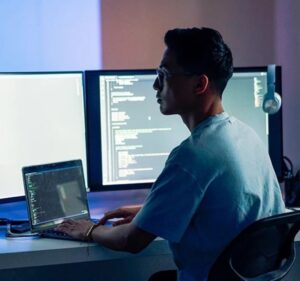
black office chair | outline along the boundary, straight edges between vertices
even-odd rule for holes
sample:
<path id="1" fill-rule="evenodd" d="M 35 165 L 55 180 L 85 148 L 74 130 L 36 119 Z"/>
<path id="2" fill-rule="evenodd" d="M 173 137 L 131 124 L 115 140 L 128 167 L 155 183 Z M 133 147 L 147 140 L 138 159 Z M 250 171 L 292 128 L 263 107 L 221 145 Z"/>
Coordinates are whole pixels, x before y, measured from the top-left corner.
<path id="1" fill-rule="evenodd" d="M 294 239 L 300 228 L 300 211 L 295 212 L 290 212 L 266 218 L 253 223 L 240 233 L 225 249 L 217 259 L 210 271 L 208 281 L 272 281 L 281 280 L 290 270 L 295 260 L 295 246 Z"/>

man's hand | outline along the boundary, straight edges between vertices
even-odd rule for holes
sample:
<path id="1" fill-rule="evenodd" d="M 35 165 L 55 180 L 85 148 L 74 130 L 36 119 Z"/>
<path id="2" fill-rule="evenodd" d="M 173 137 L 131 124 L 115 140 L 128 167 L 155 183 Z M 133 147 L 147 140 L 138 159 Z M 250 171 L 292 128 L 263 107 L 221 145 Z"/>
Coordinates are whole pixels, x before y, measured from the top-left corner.
<path id="1" fill-rule="evenodd" d="M 63 232 L 77 239 L 88 241 L 93 241 L 114 250 L 125 251 L 136 253 L 144 249 L 157 236 L 139 228 L 132 223 L 130 223 L 141 208 L 141 206 L 124 206 L 113 211 L 106 213 L 104 217 L 96 224 L 94 224 L 88 220 L 66 220 L 56 227 L 56 230 Z M 107 220 L 113 218 L 120 218 L 120 220 L 115 222 L 115 227 L 109 227 L 99 224 L 104 224 Z"/>
<path id="2" fill-rule="evenodd" d="M 136 215 L 140 209 L 141 209 L 142 205 L 134 205 L 130 206 L 124 206 L 119 208 L 105 213 L 103 218 L 100 219 L 99 224 L 105 225 L 103 224 L 105 224 L 107 220 L 112 219 L 119 218 L 121 219 L 116 221 L 111 225 L 115 226 L 130 223 Z"/>
<path id="3" fill-rule="evenodd" d="M 91 221 L 87 220 L 65 220 L 59 225 L 55 228 L 55 230 L 60 231 L 69 235 L 70 236 L 79 240 L 84 240 L 86 239 L 86 235 L 88 231 L 93 224 Z"/>

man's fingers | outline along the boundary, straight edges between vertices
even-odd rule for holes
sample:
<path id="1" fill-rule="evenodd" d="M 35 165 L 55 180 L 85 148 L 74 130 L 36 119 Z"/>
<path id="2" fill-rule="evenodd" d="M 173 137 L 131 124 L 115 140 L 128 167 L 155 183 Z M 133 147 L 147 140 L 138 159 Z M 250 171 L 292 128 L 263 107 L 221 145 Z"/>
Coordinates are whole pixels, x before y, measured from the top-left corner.
<path id="1" fill-rule="evenodd" d="M 56 227 L 55 228 L 56 232 L 57 231 L 63 232 L 69 234 L 70 230 L 71 232 L 70 224 L 66 223 L 63 223 L 61 224 Z"/>
<path id="2" fill-rule="evenodd" d="M 121 209 L 115 209 L 117 210 L 110 211 L 105 213 L 103 217 L 99 220 L 99 224 L 104 224 L 108 221 L 106 220 L 117 218 L 122 218 L 128 215 L 128 212 L 125 211 Z"/>
<path id="3" fill-rule="evenodd" d="M 109 218 L 107 219 L 117 218 L 121 218 L 129 214 L 128 213 L 128 212 L 122 209 L 117 209 L 115 210 L 106 212 L 105 215 L 105 217 Z"/>
<path id="4" fill-rule="evenodd" d="M 123 219 L 113 222 L 112 226 L 116 226 L 129 223 L 132 221 L 133 217 L 131 216 L 126 218 L 124 219 Z"/>

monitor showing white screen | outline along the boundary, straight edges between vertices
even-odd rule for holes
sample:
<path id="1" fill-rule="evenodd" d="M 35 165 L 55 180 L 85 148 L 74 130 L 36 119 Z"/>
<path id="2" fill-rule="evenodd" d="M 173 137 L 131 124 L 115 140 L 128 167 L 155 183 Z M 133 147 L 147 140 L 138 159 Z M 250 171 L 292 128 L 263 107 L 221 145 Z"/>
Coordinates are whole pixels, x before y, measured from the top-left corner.
<path id="1" fill-rule="evenodd" d="M 162 170 L 165 162 L 171 150 L 182 142 L 190 133 L 178 115 L 166 116 L 161 114 L 155 97 L 156 93 L 152 86 L 156 76 L 155 70 L 102 70 L 102 71 L 86 71 L 86 85 L 88 120 L 88 140 L 89 186 L 93 189 L 107 190 L 118 189 L 141 188 L 150 187 Z M 267 67 L 258 67 L 256 68 L 236 68 L 232 78 L 229 82 L 223 94 L 223 101 L 225 110 L 254 128 L 268 149 L 278 178 L 281 177 L 282 138 L 281 111 L 272 117 L 264 113 L 261 106 L 263 97 L 267 90 Z M 277 91 L 281 92 L 280 75 L 280 68 L 277 68 Z"/>
<path id="2" fill-rule="evenodd" d="M 0 144 L 0 199 L 13 199 L 24 195 L 24 190 L 22 178 L 22 167 L 27 166 L 77 159 L 82 159 L 84 170 L 87 174 L 86 165 L 85 119 L 84 103 L 83 72 L 65 72 L 63 73 L 0 73 L 0 129 L 1 133 Z"/>

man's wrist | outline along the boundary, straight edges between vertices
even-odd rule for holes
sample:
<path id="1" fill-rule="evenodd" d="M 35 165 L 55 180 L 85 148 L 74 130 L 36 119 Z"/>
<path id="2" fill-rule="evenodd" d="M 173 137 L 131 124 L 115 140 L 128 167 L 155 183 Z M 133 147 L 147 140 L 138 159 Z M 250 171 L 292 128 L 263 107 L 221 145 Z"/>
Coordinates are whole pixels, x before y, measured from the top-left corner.
<path id="1" fill-rule="evenodd" d="M 92 234 L 93 230 L 99 225 L 96 224 L 92 224 L 88 229 L 85 234 L 84 236 L 84 240 L 87 241 L 91 241 L 89 242 L 93 241 Z"/>

